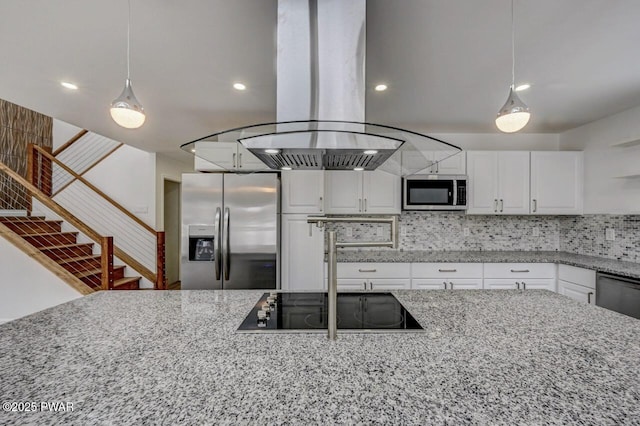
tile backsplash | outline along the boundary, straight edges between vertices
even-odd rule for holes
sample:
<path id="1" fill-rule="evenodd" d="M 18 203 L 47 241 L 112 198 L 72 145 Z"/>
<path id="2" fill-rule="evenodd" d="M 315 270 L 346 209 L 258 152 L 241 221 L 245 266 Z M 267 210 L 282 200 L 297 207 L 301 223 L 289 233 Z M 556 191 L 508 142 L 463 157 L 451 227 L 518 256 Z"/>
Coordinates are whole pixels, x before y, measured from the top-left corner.
<path id="1" fill-rule="evenodd" d="M 575 253 L 636 262 L 640 262 L 640 215 L 596 215 L 574 216 L 479 216 L 453 212 L 403 212 L 400 217 L 399 226 L 399 250 L 463 251 L 503 251 L 507 250 L 544 251 L 560 250 Z M 337 230 L 339 241 L 381 241 L 389 238 L 389 225 L 369 224 L 340 224 L 330 227 Z M 615 232 L 615 241 L 605 241 L 605 228 L 613 228 Z M 351 227 L 351 237 L 347 234 Z M 466 227 L 468 235 L 464 235 Z"/>
<path id="2" fill-rule="evenodd" d="M 557 250 L 559 246 L 559 224 L 557 219 L 538 216 L 477 216 L 454 212 L 402 212 L 399 223 L 399 250 L 469 251 L 488 250 L 494 251 L 501 250 Z M 372 240 L 377 241 L 389 239 L 389 226 L 374 224 L 333 225 L 338 232 L 338 240 L 343 241 Z M 379 227 L 382 227 L 382 237 L 377 236 Z M 352 228 L 352 237 L 348 236 L 347 228 Z M 469 232 L 465 236 L 465 227 Z"/>
<path id="3" fill-rule="evenodd" d="M 575 253 L 636 262 L 640 262 L 640 215 L 600 215 L 570 216 L 559 218 L 560 232 L 560 250 Z M 605 239 L 605 228 L 612 228 L 615 232 L 615 241 L 609 241 Z"/>

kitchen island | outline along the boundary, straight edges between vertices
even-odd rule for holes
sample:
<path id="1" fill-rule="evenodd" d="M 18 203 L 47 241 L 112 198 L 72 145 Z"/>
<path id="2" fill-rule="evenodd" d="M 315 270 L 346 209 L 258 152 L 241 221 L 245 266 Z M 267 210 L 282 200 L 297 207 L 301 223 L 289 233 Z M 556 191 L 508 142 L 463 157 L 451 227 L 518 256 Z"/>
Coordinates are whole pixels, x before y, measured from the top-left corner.
<path id="1" fill-rule="evenodd" d="M 341 334 L 335 343 L 318 334 L 236 334 L 235 330 L 263 292 L 257 291 L 100 292 L 0 326 L 0 398 L 4 402 L 72 402 L 74 411 L 0 412 L 0 424 L 215 424 L 278 423 L 303 424 L 353 423 L 434 424 L 637 424 L 640 418 L 640 321 L 598 307 L 584 305 L 549 291 L 401 291 L 393 292 L 426 330 L 421 333 L 387 334 Z"/>

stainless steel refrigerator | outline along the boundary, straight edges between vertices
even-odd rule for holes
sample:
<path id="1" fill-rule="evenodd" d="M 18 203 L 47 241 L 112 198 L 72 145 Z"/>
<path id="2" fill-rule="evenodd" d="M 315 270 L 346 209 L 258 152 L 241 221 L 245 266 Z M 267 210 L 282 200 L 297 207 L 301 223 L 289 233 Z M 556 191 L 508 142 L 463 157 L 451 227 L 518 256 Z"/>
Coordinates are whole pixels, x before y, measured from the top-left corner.
<path id="1" fill-rule="evenodd" d="M 279 287 L 279 181 L 276 173 L 237 174 L 227 173 L 195 173 L 182 175 L 181 289 L 274 289 Z"/>

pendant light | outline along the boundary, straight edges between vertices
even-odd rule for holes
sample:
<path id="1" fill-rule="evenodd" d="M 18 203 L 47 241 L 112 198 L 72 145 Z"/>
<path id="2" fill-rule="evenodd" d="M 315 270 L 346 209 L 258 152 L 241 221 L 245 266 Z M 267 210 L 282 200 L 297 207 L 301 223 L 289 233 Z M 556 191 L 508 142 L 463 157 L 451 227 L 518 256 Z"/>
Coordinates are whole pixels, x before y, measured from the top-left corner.
<path id="1" fill-rule="evenodd" d="M 504 105 L 500 110 L 495 121 L 496 125 L 500 131 L 507 133 L 512 133 L 517 132 L 526 126 L 530 119 L 530 112 L 529 108 L 517 95 L 514 89 L 515 85 L 515 70 L 514 13 L 514 0 L 511 0 L 511 24 L 512 58 L 512 80 L 507 100 Z"/>
<path id="2" fill-rule="evenodd" d="M 127 46 L 127 77 L 125 82 L 125 86 L 120 96 L 111 103 L 110 110 L 111 117 L 116 123 L 122 127 L 130 129 L 135 129 L 140 127 L 144 124 L 146 117 L 142 106 L 135 96 L 132 89 L 130 77 L 130 27 L 131 15 L 130 0 L 128 0 Z"/>

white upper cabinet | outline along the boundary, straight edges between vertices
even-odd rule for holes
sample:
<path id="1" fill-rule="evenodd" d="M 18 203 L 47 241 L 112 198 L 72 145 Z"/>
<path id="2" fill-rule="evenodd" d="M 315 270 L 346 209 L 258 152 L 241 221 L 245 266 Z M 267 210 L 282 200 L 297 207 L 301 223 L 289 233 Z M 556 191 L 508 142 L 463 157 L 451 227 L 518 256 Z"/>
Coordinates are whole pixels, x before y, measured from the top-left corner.
<path id="1" fill-rule="evenodd" d="M 467 213 L 472 214 L 529 214 L 529 152 L 513 151 L 496 152 L 492 151 L 469 151 L 467 155 L 467 168 L 469 176 L 468 188 L 469 206 Z"/>
<path id="2" fill-rule="evenodd" d="M 576 152 L 566 151 L 562 152 L 531 152 L 531 214 L 549 214 L 578 215 L 583 213 L 583 152 Z"/>
<path id="3" fill-rule="evenodd" d="M 367 171 L 363 172 L 347 171 L 326 171 L 325 176 L 325 209 L 327 214 L 400 214 L 401 208 L 401 182 L 400 177 L 381 171 Z"/>
<path id="4" fill-rule="evenodd" d="M 302 171 L 283 171 L 281 175 L 282 191 L 282 213 L 307 214 L 320 214 L 324 212 L 324 188 L 325 182 L 324 171 L 320 170 L 306 170 Z"/>
<path id="5" fill-rule="evenodd" d="M 217 142 L 213 143 L 195 143 L 195 151 L 194 169 L 198 171 L 218 171 L 229 170 L 248 171 L 267 170 L 268 168 L 265 164 L 247 150 L 240 144 L 236 142 Z M 210 160 L 209 162 L 205 158 Z"/>
<path id="6" fill-rule="evenodd" d="M 386 172 L 368 171 L 362 172 L 363 180 L 363 212 L 374 214 L 400 214 L 401 210 L 401 178 Z"/>
<path id="7" fill-rule="evenodd" d="M 511 152 L 498 152 L 498 214 L 529 214 L 529 152 L 509 151 Z"/>
<path id="8" fill-rule="evenodd" d="M 462 151 L 456 153 L 453 151 L 422 151 L 423 158 L 416 157 L 415 153 L 407 151 L 402 153 L 402 158 L 403 166 L 414 173 L 423 174 L 437 174 L 460 175 L 466 174 L 466 152 Z M 424 169 L 425 164 L 431 165 Z"/>

